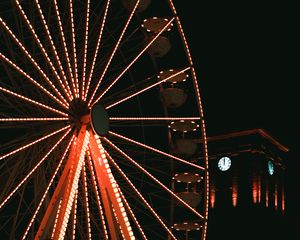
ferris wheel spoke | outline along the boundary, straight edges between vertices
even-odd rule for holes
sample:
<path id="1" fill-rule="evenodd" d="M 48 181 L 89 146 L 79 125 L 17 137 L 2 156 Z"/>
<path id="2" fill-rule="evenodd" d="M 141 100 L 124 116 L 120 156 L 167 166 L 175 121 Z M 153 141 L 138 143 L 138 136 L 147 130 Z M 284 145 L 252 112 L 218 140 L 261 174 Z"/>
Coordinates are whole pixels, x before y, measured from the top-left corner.
<path id="1" fill-rule="evenodd" d="M 110 2 L 110 0 L 107 0 L 105 9 L 104 14 L 102 21 L 102 23 L 100 29 L 99 34 L 95 51 L 92 63 L 91 68 L 87 82 L 86 87 L 86 89 L 84 93 L 84 100 L 86 100 L 87 96 L 91 81 L 95 65 L 98 54 L 99 47 L 101 42 L 103 31 L 105 25 L 107 14 L 109 8 Z"/>
<path id="2" fill-rule="evenodd" d="M 99 79 L 88 103 L 88 105 L 92 105 L 91 104 L 96 93 L 100 85 L 102 80 L 103 80 L 104 76 L 105 75 L 116 52 L 117 51 L 120 44 L 126 31 L 129 24 L 130 23 L 133 16 L 140 1 L 141 0 L 136 0 L 136 2 L 132 10 L 124 27 L 114 48 L 104 69 L 102 73 L 100 78 Z"/>
<path id="3" fill-rule="evenodd" d="M 23 179 L 13 190 L 2 202 L 0 205 L 0 210 L 5 204 L 14 194 L 27 180 L 36 170 L 45 160 L 53 151 L 61 142 L 69 133 L 72 130 L 70 129 L 66 131 L 66 132 L 55 144 L 44 156 L 34 167 Z M 0 159 L 1 161 L 1 157 Z"/>
<path id="4" fill-rule="evenodd" d="M 114 121 L 175 121 L 186 120 L 184 121 L 191 120 L 199 120 L 202 118 L 198 117 L 110 117 L 109 120 Z"/>
<path id="5" fill-rule="evenodd" d="M 192 163 L 180 158 L 162 151 L 147 145 L 134 140 L 124 136 L 111 131 L 109 131 L 109 135 L 110 134 L 113 136 L 117 137 L 126 141 L 134 144 L 147 149 L 155 152 L 160 154 L 178 161 L 196 168 L 202 170 L 202 171 L 206 169 L 205 168 L 196 164 Z"/>
<path id="6" fill-rule="evenodd" d="M 91 232 L 90 215 L 89 203 L 88 196 L 87 182 L 86 175 L 86 169 L 85 164 L 83 164 L 82 171 L 82 180 L 83 184 L 84 200 L 86 215 L 87 230 L 88 240 L 92 239 L 91 238 Z"/>
<path id="7" fill-rule="evenodd" d="M 23 70 L 8 58 L 3 54 L 0 51 L 0 57 L 16 70 L 22 75 L 26 77 L 26 79 L 27 79 L 31 82 L 41 90 L 43 91 L 49 96 L 63 107 L 66 109 L 67 109 L 67 105 L 61 101 L 51 93 L 44 87 L 35 80 Z"/>
<path id="8" fill-rule="evenodd" d="M 23 122 L 21 123 L 26 122 L 36 122 L 53 121 L 67 121 L 70 119 L 68 118 L 0 118 L 0 122 Z"/>
<path id="9" fill-rule="evenodd" d="M 89 23 L 90 5 L 90 0 L 87 0 L 86 18 L 85 32 L 84 45 L 84 52 L 83 65 L 81 86 L 80 97 L 83 98 L 84 98 L 85 85 L 86 69 L 87 54 L 88 44 L 89 27 Z"/>
<path id="10" fill-rule="evenodd" d="M 18 98 L 22 100 L 33 104 L 51 111 L 64 116 L 67 117 L 68 115 L 67 113 L 63 112 L 49 106 L 34 100 L 30 98 L 24 96 L 2 87 L 0 87 L 0 91 L 1 91 L 8 94 Z"/>
<path id="11" fill-rule="evenodd" d="M 67 126 L 62 128 L 49 134 L 45 136 L 35 140 L 31 142 L 30 143 L 18 148 L 18 149 L 12 151 L 4 155 L 0 156 L 0 160 L 2 160 L 19 152 L 40 142 L 44 140 L 61 132 L 70 128 L 70 125 Z M 69 129 L 68 132 L 70 131 Z"/>
<path id="12" fill-rule="evenodd" d="M 25 240 L 28 233 L 43 203 L 56 176 L 62 164 L 62 163 L 66 156 L 70 148 L 71 144 L 74 139 L 75 136 L 73 135 L 70 140 L 59 162 L 56 168 L 44 193 L 33 215 L 28 225 L 22 238 L 22 240 Z"/>
<path id="13" fill-rule="evenodd" d="M 106 107 L 106 109 L 109 109 L 117 105 L 134 97 L 156 86 L 157 86 L 162 83 L 174 77 L 175 77 L 180 74 L 190 69 L 190 67 L 187 67 L 182 70 L 175 73 L 168 77 L 153 84 L 149 86 L 145 87 L 138 91 L 134 93 L 129 95 L 129 96 L 122 98 L 122 99 L 115 102 Z"/>
<path id="14" fill-rule="evenodd" d="M 64 78 L 65 84 L 62 81 L 55 68 L 44 47 L 34 29 L 28 18 L 19 2 L 19 0 L 16 0 L 16 2 L 17 6 L 21 13 L 30 30 L 33 35 L 35 40 L 40 48 L 44 56 L 51 68 L 51 69 L 55 76 L 57 81 L 59 82 L 62 88 L 67 96 L 69 100 L 72 100 L 71 93 L 70 95 L 70 90 L 68 86 L 68 84 L 66 84 L 66 78 Z"/>
<path id="15" fill-rule="evenodd" d="M 31 55 L 20 41 L 11 30 L 2 18 L 0 16 L 0 22 L 2 25 L 4 27 L 11 37 L 22 50 L 23 52 L 26 56 L 32 63 L 43 77 L 46 81 L 58 95 L 61 99 L 61 100 L 67 104 L 67 100 L 62 96 L 61 92 L 57 89 L 53 83 L 48 77 L 45 73 L 37 63 Z"/>
<path id="16" fill-rule="evenodd" d="M 175 198 L 181 203 L 188 209 L 201 219 L 203 221 L 204 221 L 204 217 L 193 208 L 184 201 L 179 197 L 171 190 L 167 187 L 155 177 L 139 164 L 124 152 L 114 144 L 106 138 L 104 137 L 103 139 L 113 148 L 118 152 L 130 162 L 140 170 L 144 173 L 155 182 L 171 195 Z"/>
<path id="17" fill-rule="evenodd" d="M 119 190 L 119 192 L 123 201 L 124 202 L 127 209 L 131 216 L 131 217 L 135 223 L 140 232 L 140 233 L 144 240 L 147 240 L 147 238 L 141 226 L 136 218 L 136 217 L 129 204 L 124 195 L 118 186 Z"/>
<path id="18" fill-rule="evenodd" d="M 53 0 L 55 8 L 56 15 L 59 27 L 60 37 L 61 37 L 64 49 L 64 53 L 66 57 L 66 60 L 68 67 L 67 66 L 71 78 L 71 82 L 72 90 L 75 96 L 76 91 L 75 88 L 76 87 L 74 78 L 73 74 L 73 70 L 71 64 L 69 55 L 67 46 L 66 41 L 62 24 L 60 16 L 60 13 L 58 7 L 57 0 Z"/>
<path id="19" fill-rule="evenodd" d="M 95 171 L 93 166 L 89 151 L 87 151 L 88 155 L 87 156 L 87 160 L 90 173 L 92 177 L 92 180 L 93 186 L 97 201 L 97 205 L 101 220 L 102 224 L 103 232 L 106 240 L 108 240 L 108 236 L 107 227 L 105 221 L 104 215 L 102 207 L 101 202 L 99 191 L 99 187 L 98 187 L 95 175 Z"/>
<path id="20" fill-rule="evenodd" d="M 75 94 L 77 98 L 79 97 L 78 92 L 79 94 L 79 87 L 78 76 L 77 61 L 76 44 L 75 29 L 74 24 L 73 7 L 73 0 L 69 0 L 70 10 L 70 14 L 71 30 L 72 38 L 71 36 L 72 41 L 73 59 L 74 63 L 75 81 L 75 88 L 76 94 Z"/>
<path id="21" fill-rule="evenodd" d="M 113 81 L 100 95 L 94 102 L 95 103 L 99 101 L 107 92 L 128 70 L 143 54 L 156 40 L 172 23 L 174 19 L 174 16 L 173 18 L 169 20 L 161 30 L 152 38 L 149 42 L 136 56 L 123 70 Z M 90 106 L 93 100 L 94 96 L 94 95 L 93 95 L 90 100 L 89 103 Z M 94 94 L 95 94 L 96 91 L 94 91 Z M 96 89 L 97 90 L 98 86 Z"/>
<path id="22" fill-rule="evenodd" d="M 54 43 L 50 32 L 47 24 L 42 10 L 38 0 L 35 0 L 36 5 L 38 9 L 40 17 L 41 17 L 43 24 L 44 27 L 46 31 L 48 39 L 49 39 L 51 47 L 55 57 L 57 63 L 59 67 L 60 72 L 63 77 L 64 83 L 66 87 L 68 90 L 69 94 L 71 94 L 71 90 L 67 80 L 67 78 L 65 74 L 64 69 L 63 69 L 61 61 L 59 57 Z"/>
<path id="23" fill-rule="evenodd" d="M 125 180 L 129 186 L 133 189 L 136 194 L 141 200 L 153 215 L 163 227 L 174 240 L 178 240 L 177 239 L 173 234 L 170 229 L 169 229 L 161 218 L 151 206 L 143 196 L 141 193 L 135 186 L 131 181 L 126 175 L 123 171 L 109 154 L 106 150 L 105 152 L 107 156 L 110 161 L 120 174 Z M 103 138 L 106 140 L 108 139 Z"/>

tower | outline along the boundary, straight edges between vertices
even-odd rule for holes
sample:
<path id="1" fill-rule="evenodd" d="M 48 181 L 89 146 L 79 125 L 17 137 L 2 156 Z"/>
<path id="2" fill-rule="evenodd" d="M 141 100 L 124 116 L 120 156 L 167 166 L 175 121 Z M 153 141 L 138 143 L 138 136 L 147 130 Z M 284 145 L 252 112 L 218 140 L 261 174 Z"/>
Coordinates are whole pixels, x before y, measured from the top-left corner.
<path id="1" fill-rule="evenodd" d="M 208 234 L 208 240 L 218 239 L 221 235 L 223 239 L 283 239 L 284 233 L 286 226 L 286 218 L 285 214 L 286 208 L 285 177 L 286 162 L 289 149 L 276 140 L 263 129 L 253 129 L 211 137 L 208 139 L 209 143 L 210 183 L 210 204 Z"/>

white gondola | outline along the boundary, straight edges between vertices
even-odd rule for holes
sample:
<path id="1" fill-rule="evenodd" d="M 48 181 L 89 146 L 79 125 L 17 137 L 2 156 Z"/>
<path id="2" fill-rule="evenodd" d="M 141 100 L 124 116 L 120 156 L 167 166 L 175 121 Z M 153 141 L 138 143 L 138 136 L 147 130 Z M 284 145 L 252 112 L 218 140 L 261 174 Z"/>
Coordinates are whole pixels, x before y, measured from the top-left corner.
<path id="1" fill-rule="evenodd" d="M 140 0 L 140 2 L 136 10 L 137 12 L 141 12 L 147 9 L 151 2 L 151 0 Z M 125 8 L 129 10 L 130 12 L 134 6 L 136 2 L 136 0 L 122 0 L 122 2 Z"/>
<path id="2" fill-rule="evenodd" d="M 187 222 L 177 223 L 173 224 L 173 228 L 179 231 L 182 230 L 187 231 L 196 230 L 200 230 L 201 226 L 199 223 L 195 222 L 191 222 L 185 221 Z"/>
<path id="3" fill-rule="evenodd" d="M 187 95 L 183 89 L 177 88 L 166 88 L 161 91 L 161 98 L 166 107 L 171 108 L 177 108 L 181 106 L 185 103 L 187 99 Z"/>
<path id="4" fill-rule="evenodd" d="M 179 120 L 181 121 L 177 121 L 171 122 L 171 124 L 169 126 L 173 131 L 186 132 L 192 131 L 196 131 L 199 126 L 195 121 L 191 121 Z"/>
<path id="5" fill-rule="evenodd" d="M 162 71 L 161 71 L 157 77 L 160 80 L 166 79 L 172 75 L 176 74 L 178 72 L 182 70 L 180 69 L 170 69 Z M 170 78 L 165 82 L 174 83 L 185 82 L 187 78 L 189 75 L 186 73 L 184 72 Z"/>
<path id="6" fill-rule="evenodd" d="M 173 178 L 175 181 L 179 182 L 188 183 L 201 182 L 201 181 L 203 178 L 200 174 L 196 173 L 185 172 L 183 173 L 176 173 Z"/>
<path id="7" fill-rule="evenodd" d="M 176 142 L 176 152 L 180 155 L 187 157 L 191 157 L 192 156 L 196 153 L 197 149 L 197 144 L 194 140 L 190 139 L 177 139 Z"/>
<path id="8" fill-rule="evenodd" d="M 141 26 L 146 29 L 147 32 L 156 33 L 160 32 L 165 26 L 168 23 L 169 19 L 165 18 L 155 17 L 151 17 L 153 18 L 144 19 L 142 24 Z M 173 25 L 173 23 L 171 23 L 167 29 L 164 31 L 170 31 Z"/>
<path id="9" fill-rule="evenodd" d="M 200 204 L 201 200 L 201 195 L 197 192 L 190 192 L 184 191 L 186 192 L 180 192 L 176 193 L 177 195 L 178 196 L 189 205 L 194 208 L 195 208 Z M 178 203 L 179 206 L 183 206 L 183 204 L 179 202 Z"/>
<path id="10" fill-rule="evenodd" d="M 163 36 L 159 36 L 151 46 L 149 47 L 148 52 L 151 55 L 155 57 L 162 57 L 166 55 L 170 50 L 171 48 L 171 44 L 168 38 Z"/>

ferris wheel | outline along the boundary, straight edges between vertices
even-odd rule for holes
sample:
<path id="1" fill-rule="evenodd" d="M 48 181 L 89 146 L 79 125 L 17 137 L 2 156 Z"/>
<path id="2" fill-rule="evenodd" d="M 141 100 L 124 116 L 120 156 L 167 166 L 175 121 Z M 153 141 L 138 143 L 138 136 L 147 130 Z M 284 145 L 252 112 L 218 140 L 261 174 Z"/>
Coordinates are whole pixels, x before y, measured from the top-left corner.
<path id="1" fill-rule="evenodd" d="M 208 160 L 205 127 L 197 79 L 184 33 L 172 0 L 79 0 L 59 1 L 55 0 L 39 1 L 6 0 L 0 2 L 0 202 L 0 239 L 7 239 L 205 239 L 208 214 Z"/>

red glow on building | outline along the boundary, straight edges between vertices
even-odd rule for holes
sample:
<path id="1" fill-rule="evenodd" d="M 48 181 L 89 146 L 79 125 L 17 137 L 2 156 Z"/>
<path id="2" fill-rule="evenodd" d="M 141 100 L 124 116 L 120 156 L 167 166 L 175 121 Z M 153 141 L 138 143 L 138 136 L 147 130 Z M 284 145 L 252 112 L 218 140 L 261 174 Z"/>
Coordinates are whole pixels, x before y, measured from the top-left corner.
<path id="1" fill-rule="evenodd" d="M 258 191 L 257 195 L 258 199 L 258 203 L 262 202 L 261 201 L 261 177 L 259 174 L 257 177 L 257 191 Z"/>
<path id="2" fill-rule="evenodd" d="M 281 200 L 282 200 L 281 204 L 281 208 L 283 213 L 285 212 L 285 195 L 284 188 L 282 185 L 282 194 L 281 192 L 282 195 Z"/>
<path id="3" fill-rule="evenodd" d="M 252 195 L 253 203 L 255 204 L 257 203 L 258 193 L 257 184 L 258 186 L 257 182 L 257 178 L 256 174 L 253 175 L 252 188 Z"/>
<path id="4" fill-rule="evenodd" d="M 254 204 L 262 202 L 261 201 L 262 196 L 261 192 L 261 188 L 262 190 L 261 185 L 261 176 L 256 174 L 256 173 L 253 174 L 252 189 L 252 196 L 253 202 Z"/>
<path id="5" fill-rule="evenodd" d="M 236 178 L 233 179 L 232 190 L 232 203 L 235 208 L 237 204 L 238 194 L 238 189 L 237 182 Z"/>
<path id="6" fill-rule="evenodd" d="M 211 184 L 210 189 L 210 207 L 213 208 L 215 207 L 215 196 L 216 198 L 215 194 L 216 190 L 215 192 L 215 188 L 214 184 Z"/>
<path id="7" fill-rule="evenodd" d="M 274 204 L 276 211 L 278 207 L 278 191 L 277 184 L 275 184 L 274 197 Z"/>
<path id="8" fill-rule="evenodd" d="M 265 203 L 266 201 L 266 207 L 268 207 L 269 203 L 269 196 L 268 183 L 266 182 L 265 196 L 265 201 L 266 199 Z"/>

